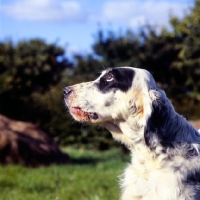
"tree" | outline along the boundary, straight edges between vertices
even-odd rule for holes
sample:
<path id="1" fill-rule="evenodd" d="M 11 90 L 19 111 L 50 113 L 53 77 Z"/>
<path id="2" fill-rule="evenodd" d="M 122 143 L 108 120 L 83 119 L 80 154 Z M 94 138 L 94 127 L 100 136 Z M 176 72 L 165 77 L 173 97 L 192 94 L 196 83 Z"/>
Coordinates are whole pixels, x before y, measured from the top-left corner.
<path id="1" fill-rule="evenodd" d="M 182 76 L 184 80 L 184 84 L 190 96 L 195 98 L 200 99 L 200 58 L 200 18 L 199 14 L 200 10 L 200 1 L 196 0 L 194 8 L 191 8 L 191 13 L 185 16 L 183 20 L 179 20 L 178 18 L 174 17 L 171 18 L 171 23 L 173 28 L 173 32 L 171 34 L 172 36 L 181 38 L 182 41 L 183 42 L 179 44 L 180 51 L 179 52 L 178 57 L 173 63 L 172 68 L 177 71 L 182 71 Z"/>
<path id="2" fill-rule="evenodd" d="M 0 43 L 0 72 L 1 70 L 0 79 L 0 112 L 10 117 L 23 120 L 34 120 L 38 119 L 38 111 L 35 111 L 34 102 L 31 96 L 32 92 L 36 92 L 42 95 L 46 92 L 53 86 L 59 83 L 62 77 L 62 73 L 73 66 L 64 56 L 64 49 L 54 44 L 46 44 L 43 40 L 37 39 L 32 40 L 19 42 L 15 47 L 10 41 L 5 43 Z M 22 112 L 24 113 L 22 115 L 18 114 Z"/>
<path id="3" fill-rule="evenodd" d="M 96 54 L 102 58 L 102 63 L 109 67 L 113 67 L 125 65 L 133 65 L 137 67 L 139 67 L 138 58 L 138 54 L 140 47 L 140 45 L 139 36 L 134 34 L 134 33 L 129 30 L 126 32 L 125 36 L 118 36 L 112 32 L 110 31 L 108 35 L 106 36 L 103 35 L 107 35 L 101 30 L 97 33 L 97 40 L 93 46 L 93 49 Z"/>

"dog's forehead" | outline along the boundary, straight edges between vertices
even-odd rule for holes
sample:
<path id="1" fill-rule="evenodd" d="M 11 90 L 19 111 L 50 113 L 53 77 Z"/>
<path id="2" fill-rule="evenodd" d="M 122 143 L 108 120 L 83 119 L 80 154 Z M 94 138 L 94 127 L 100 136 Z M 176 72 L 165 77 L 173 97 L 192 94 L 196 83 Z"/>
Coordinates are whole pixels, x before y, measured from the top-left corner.
<path id="1" fill-rule="evenodd" d="M 133 70 L 134 72 L 134 68 L 130 67 L 118 67 L 114 68 L 109 68 L 105 70 L 103 70 L 100 76 L 101 77 L 102 77 L 106 74 L 116 70 L 122 70 L 126 69 L 129 70 Z"/>
<path id="2" fill-rule="evenodd" d="M 108 68 L 106 71 L 106 73 L 108 73 L 113 71 L 113 68 Z M 119 68 L 118 67 L 118 69 L 119 69 Z"/>
<path id="3" fill-rule="evenodd" d="M 112 68 L 108 68 L 108 69 L 102 71 L 100 77 L 102 77 L 106 74 L 112 71 L 113 69 Z"/>
<path id="4" fill-rule="evenodd" d="M 123 81 L 123 82 L 129 79 L 129 81 L 135 79 L 136 86 L 137 85 L 142 81 L 143 85 L 145 82 L 150 84 L 155 85 L 155 81 L 151 74 L 146 70 L 144 69 L 137 68 L 125 66 L 122 67 L 110 68 L 103 70 L 101 74 L 95 81 L 98 81 L 106 75 L 106 74 L 111 73 L 113 74 L 118 81 Z"/>

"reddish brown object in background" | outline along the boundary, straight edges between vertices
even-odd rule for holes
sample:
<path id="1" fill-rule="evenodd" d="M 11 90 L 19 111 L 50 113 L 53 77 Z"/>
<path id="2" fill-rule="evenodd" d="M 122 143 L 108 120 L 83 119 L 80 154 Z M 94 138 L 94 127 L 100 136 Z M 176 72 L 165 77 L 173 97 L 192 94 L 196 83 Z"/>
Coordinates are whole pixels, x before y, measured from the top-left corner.
<path id="1" fill-rule="evenodd" d="M 12 120 L 0 114 L 0 163 L 4 164 L 13 163 L 18 163 L 27 166 L 32 166 L 47 165 L 55 163 L 58 164 L 65 163 L 69 161 L 69 157 L 65 154 L 60 151 L 58 145 L 44 132 L 39 128 L 37 124 L 34 124 L 20 121 Z"/>
<path id="2" fill-rule="evenodd" d="M 195 120 L 197 121 L 190 121 L 190 122 L 196 129 L 200 129 L 200 120 Z"/>

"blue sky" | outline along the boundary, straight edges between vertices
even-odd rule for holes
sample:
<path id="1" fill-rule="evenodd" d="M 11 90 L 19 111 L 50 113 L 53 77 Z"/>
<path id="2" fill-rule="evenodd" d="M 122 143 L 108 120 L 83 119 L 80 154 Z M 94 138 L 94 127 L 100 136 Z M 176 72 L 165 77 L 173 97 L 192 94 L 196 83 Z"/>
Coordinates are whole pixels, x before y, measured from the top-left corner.
<path id="1" fill-rule="evenodd" d="M 147 22 L 158 27 L 165 26 L 169 27 L 168 20 L 171 14 L 175 15 L 181 18 L 188 12 L 188 7 L 194 5 L 194 0 L 0 0 L 0 41 L 4 41 L 10 39 L 15 42 L 25 39 L 29 39 L 38 37 L 43 39 L 47 42 L 55 42 L 66 49 L 67 54 L 71 54 L 79 52 L 83 53 L 87 53 L 91 51 L 91 46 L 95 41 L 94 36 L 100 27 L 105 30 L 111 29 L 116 31 L 130 29 L 135 30 L 140 26 Z"/>

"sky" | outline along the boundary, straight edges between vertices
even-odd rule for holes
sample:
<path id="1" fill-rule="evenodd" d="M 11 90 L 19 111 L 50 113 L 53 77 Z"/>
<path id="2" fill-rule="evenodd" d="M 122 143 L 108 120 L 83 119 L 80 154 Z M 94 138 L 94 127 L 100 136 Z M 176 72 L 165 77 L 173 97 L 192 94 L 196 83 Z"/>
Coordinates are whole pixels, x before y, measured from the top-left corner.
<path id="1" fill-rule="evenodd" d="M 35 38 L 40 38 L 49 43 L 56 43 L 64 48 L 69 56 L 78 53 L 86 54 L 92 52 L 91 46 L 95 41 L 95 35 L 99 29 L 108 30 L 112 30 L 116 32 L 124 31 L 130 29 L 134 31 L 143 25 L 148 23 L 157 27 L 165 26 L 170 28 L 169 21 L 169 16 L 174 15 L 180 18 L 183 18 L 185 14 L 189 12 L 189 7 L 194 6 L 194 0 L 0 0 L 0 41 L 11 40 L 16 43 L 21 40 L 27 40 Z"/>

